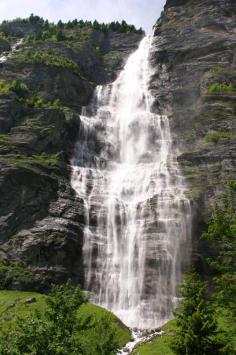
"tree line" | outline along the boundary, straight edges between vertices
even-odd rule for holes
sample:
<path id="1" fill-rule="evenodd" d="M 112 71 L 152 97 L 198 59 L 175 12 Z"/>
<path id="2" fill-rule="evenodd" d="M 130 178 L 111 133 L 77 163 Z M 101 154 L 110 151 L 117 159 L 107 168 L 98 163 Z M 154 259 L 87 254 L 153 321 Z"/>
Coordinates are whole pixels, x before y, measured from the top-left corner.
<path id="1" fill-rule="evenodd" d="M 125 20 L 121 21 L 122 22 L 115 21 L 108 23 L 100 23 L 96 20 L 92 21 L 82 20 L 78 20 L 76 19 L 66 22 L 59 20 L 58 23 L 53 23 L 43 19 L 43 18 L 33 14 L 31 14 L 27 19 L 17 18 L 10 21 L 4 20 L 0 25 L 0 31 L 9 36 L 9 25 L 20 24 L 28 25 L 30 24 L 36 26 L 36 33 L 38 36 L 42 36 L 43 32 L 47 33 L 49 35 L 57 35 L 58 33 L 62 33 L 63 30 L 87 28 L 101 31 L 105 33 L 111 31 L 122 33 L 131 33 L 144 34 L 144 31 L 141 27 L 138 29 L 133 25 L 128 24 Z"/>

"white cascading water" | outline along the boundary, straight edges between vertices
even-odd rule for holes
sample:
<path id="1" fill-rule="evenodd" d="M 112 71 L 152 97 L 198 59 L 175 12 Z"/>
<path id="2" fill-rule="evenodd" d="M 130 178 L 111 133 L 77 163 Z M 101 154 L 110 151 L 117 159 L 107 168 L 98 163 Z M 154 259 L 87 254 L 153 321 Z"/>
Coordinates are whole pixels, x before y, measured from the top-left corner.
<path id="1" fill-rule="evenodd" d="M 14 53 L 18 51 L 20 47 L 23 43 L 24 39 L 22 38 L 18 40 L 12 45 L 12 46 L 10 51 L 8 52 L 4 52 L 0 54 L 0 63 L 2 63 L 6 62 L 8 58 L 10 58 Z"/>
<path id="2" fill-rule="evenodd" d="M 158 327 L 171 318 L 171 313 L 176 303 L 176 293 L 183 269 L 187 261 L 191 219 L 190 206 L 185 185 L 178 166 L 175 152 L 173 150 L 168 118 L 154 113 L 152 109 L 154 100 L 148 87 L 152 74 L 149 62 L 149 53 L 151 46 L 151 37 L 145 37 L 141 42 L 139 48 L 130 56 L 124 69 L 113 84 L 97 87 L 92 103 L 82 111 L 80 133 L 72 165 L 72 185 L 83 203 L 85 217 L 83 254 L 85 281 L 85 289 L 92 291 L 92 301 L 112 311 L 128 326 L 142 329 Z"/>

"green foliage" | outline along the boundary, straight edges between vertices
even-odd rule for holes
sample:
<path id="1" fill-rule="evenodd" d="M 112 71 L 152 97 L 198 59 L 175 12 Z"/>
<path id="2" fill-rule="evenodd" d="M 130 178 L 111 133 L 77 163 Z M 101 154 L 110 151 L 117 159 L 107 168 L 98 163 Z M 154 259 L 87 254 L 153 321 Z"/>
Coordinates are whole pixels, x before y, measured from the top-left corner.
<path id="1" fill-rule="evenodd" d="M 49 154 L 43 153 L 36 155 L 30 155 L 30 156 L 22 154 L 23 153 L 17 154 L 19 153 L 11 154 L 7 154 L 0 156 L 0 160 L 3 161 L 7 161 L 7 162 L 19 167 L 37 167 L 49 169 L 51 168 L 54 170 L 59 169 L 59 165 L 61 152 L 54 154 Z M 46 128 L 41 130 L 41 134 L 49 134 L 50 132 L 50 128 Z M 29 289 L 29 287 L 26 288 Z"/>
<path id="2" fill-rule="evenodd" d="M 78 287 L 74 288 L 69 282 L 64 286 L 54 286 L 50 294 L 46 299 L 46 309 L 44 315 L 36 311 L 34 317 L 24 318 L 18 318 L 16 324 L 16 329 L 4 335 L 1 344 L 1 355 L 18 355 L 22 354 L 29 355 L 33 354 L 42 355 L 77 355 L 81 354 L 79 340 L 77 336 L 79 325 L 76 319 L 77 310 L 86 299 Z"/>
<path id="3" fill-rule="evenodd" d="M 10 84 L 7 84 L 5 80 L 0 80 L 0 94 L 4 94 L 10 92 Z"/>
<path id="4" fill-rule="evenodd" d="M 46 296 L 35 292 L 8 291 L 4 290 L 0 290 L 0 340 L 1 338 L 1 334 L 7 334 L 15 329 L 17 317 L 28 317 L 30 313 L 34 312 L 35 310 L 39 311 L 43 313 L 45 309 L 45 300 Z M 27 300 L 32 299 L 33 297 L 35 302 L 28 303 Z"/>
<path id="5" fill-rule="evenodd" d="M 59 99 L 56 99 L 52 101 L 47 101 L 41 97 L 37 95 L 32 94 L 25 83 L 21 82 L 15 80 L 9 83 L 8 83 L 4 80 L 0 80 L 0 94 L 3 94 L 11 92 L 15 93 L 19 102 L 25 104 L 30 107 L 39 108 L 55 109 L 59 109 L 63 111 L 64 112 L 68 112 L 69 108 L 62 105 Z"/>
<path id="6" fill-rule="evenodd" d="M 63 34 L 62 30 L 60 29 L 59 29 L 56 34 L 56 40 L 58 41 L 62 41 L 66 39 L 66 38 Z"/>
<path id="7" fill-rule="evenodd" d="M 196 272 L 193 271 L 186 275 L 185 279 L 181 287 L 180 292 L 181 301 L 180 306 L 174 313 L 177 327 L 172 346 L 175 353 L 179 355 L 215 355 L 220 354 L 221 345 L 218 337 L 216 320 L 215 319 L 213 309 L 206 300 L 205 296 L 206 290 L 206 284 L 199 276 Z"/>
<path id="8" fill-rule="evenodd" d="M 154 339 L 149 342 L 145 344 L 138 345 L 132 353 L 132 354 L 137 355 L 174 355 L 174 353 L 171 347 L 172 343 L 173 336 L 176 329 L 175 321 L 171 321 L 162 327 L 164 334 L 160 336 L 155 337 Z"/>
<path id="9" fill-rule="evenodd" d="M 235 302 L 236 296 L 236 210 L 235 206 L 236 190 L 236 182 L 230 182 L 228 185 L 228 191 L 224 194 L 219 202 L 215 206 L 213 211 L 211 220 L 209 224 L 207 232 L 204 233 L 202 237 L 210 241 L 212 247 L 215 251 L 215 255 L 208 260 L 214 274 L 215 298 L 215 305 L 218 309 L 219 313 L 225 315 L 220 319 L 224 319 L 224 322 L 219 324 L 225 333 L 224 335 L 225 339 L 225 354 L 231 354 L 236 353 L 236 306 Z"/>
<path id="10" fill-rule="evenodd" d="M 236 294 L 236 210 L 235 206 L 236 186 L 236 182 L 231 182 L 227 193 L 223 195 L 220 205 L 216 204 L 213 211 L 211 220 L 207 232 L 203 233 L 203 238 L 207 239 L 213 242 L 215 247 L 217 246 L 217 256 L 209 260 L 211 266 L 216 274 L 215 280 L 218 293 L 216 297 L 219 305 L 229 308 L 236 318 L 236 306 L 235 302 Z"/>
<path id="11" fill-rule="evenodd" d="M 62 105 L 59 99 L 56 99 L 52 101 L 47 101 L 42 98 L 42 97 L 35 95 L 30 95 L 26 100 L 22 101 L 24 103 L 30 107 L 39 108 L 55 109 L 59 109 L 63 111 L 65 113 L 70 111 L 71 110 L 67 107 Z"/>
<path id="12" fill-rule="evenodd" d="M 80 338 L 83 349 L 88 348 L 91 354 L 95 354 L 95 348 L 99 347 L 100 339 L 100 334 L 104 333 L 108 333 L 108 339 L 111 335 L 109 331 L 110 330 L 106 330 L 108 323 L 115 333 L 115 337 L 113 339 L 113 343 L 117 344 L 116 348 L 121 348 L 125 344 L 130 341 L 130 334 L 129 329 L 122 325 L 118 318 L 108 311 L 102 308 L 96 306 L 92 304 L 87 303 L 82 305 L 78 313 L 78 317 L 80 324 L 85 324 L 88 326 L 82 332 Z M 104 332 L 101 331 L 101 325 L 104 325 Z"/>
<path id="13" fill-rule="evenodd" d="M 31 293 L 11 292 L 0 291 L 0 312 L 4 316 L 4 320 L 0 318 L 1 333 L 0 352 L 1 355 L 44 355 L 74 355 L 115 355 L 117 347 L 123 346 L 129 339 L 129 333 L 113 314 L 97 306 L 86 303 L 87 299 L 79 289 L 72 286 L 70 282 L 65 285 L 53 287 L 52 291 L 48 297 L 39 294 Z M 36 298 L 36 302 L 31 304 L 26 304 L 25 300 L 30 297 Z"/>
<path id="14" fill-rule="evenodd" d="M 59 99 L 56 99 L 52 101 L 47 101 L 42 98 L 42 97 L 35 95 L 30 95 L 29 97 L 24 100 L 21 101 L 26 104 L 30 107 L 39 108 L 57 109 L 61 109 L 65 112 L 66 112 L 70 109 L 69 108 L 62 106 L 62 105 Z"/>
<path id="15" fill-rule="evenodd" d="M 97 54 L 100 55 L 102 54 L 101 49 L 98 45 L 95 49 Z"/>
<path id="16" fill-rule="evenodd" d="M 17 58 L 27 63 L 34 64 L 43 64 L 47 66 L 51 66 L 55 67 L 66 68 L 71 70 L 76 73 L 80 75 L 80 69 L 78 65 L 73 61 L 66 57 L 61 56 L 57 56 L 54 54 L 49 52 L 43 51 L 33 51 L 23 50 L 16 54 L 16 58 Z"/>
<path id="17" fill-rule="evenodd" d="M 9 36 L 5 36 L 7 35 L 3 32 L 0 32 L 0 39 L 1 39 L 7 42 L 11 42 L 10 41 L 11 38 Z"/>
<path id="18" fill-rule="evenodd" d="M 224 141 L 230 140 L 231 136 L 231 134 L 230 132 L 216 131 L 211 131 L 206 134 L 205 139 L 207 143 L 218 143 L 218 142 L 223 140 Z"/>
<path id="19" fill-rule="evenodd" d="M 0 32 L 3 32 L 6 37 L 8 33 L 10 28 L 12 33 L 12 25 L 22 25 L 26 26 L 30 24 L 35 26 L 35 33 L 30 34 L 28 37 L 28 41 L 37 41 L 50 39 L 51 40 L 56 40 L 63 41 L 70 40 L 70 36 L 67 32 L 67 30 L 89 29 L 94 30 L 98 30 L 104 32 L 112 31 L 130 34 L 131 33 L 135 33 L 143 35 L 144 33 L 143 28 L 136 29 L 135 26 L 127 24 L 126 21 L 119 22 L 103 23 L 99 23 L 95 20 L 94 22 L 88 21 L 79 20 L 75 19 L 64 24 L 60 19 L 57 24 L 51 23 L 36 15 L 31 14 L 29 18 L 24 19 L 18 18 L 8 21 L 3 21 L 0 25 Z"/>
<path id="20" fill-rule="evenodd" d="M 12 82 L 8 83 L 4 80 L 0 80 L 0 94 L 8 93 L 9 92 L 13 92 L 19 97 L 25 97 L 28 93 L 29 90 L 28 89 L 27 85 L 21 82 L 14 80 Z"/>
<path id="21" fill-rule="evenodd" d="M 208 87 L 208 93 L 212 94 L 213 93 L 221 93 L 228 92 L 226 93 L 236 92 L 236 87 L 235 85 L 231 83 L 227 84 L 221 83 L 213 83 L 212 85 Z"/>
<path id="22" fill-rule="evenodd" d="M 4 261 L 0 261 L 0 288 L 1 290 L 6 289 L 11 286 L 13 281 L 15 282 L 19 282 L 25 289 L 31 289 L 34 284 L 34 281 L 33 276 L 31 271 L 25 267 L 23 263 L 19 261 L 3 260 Z"/>
<path id="23" fill-rule="evenodd" d="M 222 67 L 218 66 L 216 66 L 212 67 L 209 71 L 210 73 L 217 74 L 224 73 L 225 71 L 226 70 Z"/>

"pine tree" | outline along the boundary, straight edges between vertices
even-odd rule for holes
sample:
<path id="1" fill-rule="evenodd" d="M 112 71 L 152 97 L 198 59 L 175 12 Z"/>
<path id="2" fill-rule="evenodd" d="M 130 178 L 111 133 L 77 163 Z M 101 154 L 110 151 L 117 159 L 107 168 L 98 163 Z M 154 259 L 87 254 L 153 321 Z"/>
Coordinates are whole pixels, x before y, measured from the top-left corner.
<path id="1" fill-rule="evenodd" d="M 63 41 L 65 38 L 63 34 L 62 30 L 59 29 L 56 33 L 56 40 L 59 41 Z"/>
<path id="2" fill-rule="evenodd" d="M 208 239 L 214 246 L 217 251 L 216 255 L 208 260 L 215 275 L 214 281 L 215 280 L 217 295 L 216 297 L 218 305 L 229 308 L 235 318 L 236 316 L 236 301 L 235 303 L 236 295 L 236 208 L 235 204 L 236 194 L 236 182 L 231 182 L 228 187 L 228 191 L 223 196 L 220 203 L 216 204 L 212 214 L 212 217 L 207 232 L 203 233 L 203 238 Z"/>
<path id="3" fill-rule="evenodd" d="M 195 271 L 191 271 L 185 278 L 180 290 L 180 296 L 182 299 L 180 306 L 174 313 L 176 318 L 177 330 L 172 344 L 174 352 L 178 355 L 215 355 L 220 354 L 221 345 L 219 341 L 216 322 L 214 318 L 214 313 L 208 302 L 205 301 L 206 284 Z"/>
<path id="4" fill-rule="evenodd" d="M 213 210 L 212 217 L 207 230 L 202 236 L 209 241 L 211 248 L 214 252 L 212 257 L 208 259 L 213 275 L 213 283 L 215 292 L 214 297 L 214 302 L 219 315 L 223 318 L 223 322 L 220 323 L 223 333 L 223 339 L 224 349 L 222 353 L 223 354 L 231 355 L 236 354 L 236 301 L 236 220 L 236 182 L 231 181 L 228 185 L 228 190 L 217 203 Z"/>

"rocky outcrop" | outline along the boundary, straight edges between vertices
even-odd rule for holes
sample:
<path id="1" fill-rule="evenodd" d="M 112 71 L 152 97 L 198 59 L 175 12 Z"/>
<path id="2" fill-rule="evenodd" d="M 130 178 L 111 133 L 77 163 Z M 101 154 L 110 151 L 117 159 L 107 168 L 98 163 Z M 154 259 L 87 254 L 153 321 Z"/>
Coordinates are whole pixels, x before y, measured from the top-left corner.
<path id="1" fill-rule="evenodd" d="M 162 15 L 156 24 L 153 42 L 152 61 L 155 72 L 151 83 L 151 87 L 156 98 L 155 107 L 156 111 L 169 116 L 175 147 L 179 153 L 179 162 L 185 175 L 193 203 L 194 219 L 193 242 L 194 259 L 201 259 L 200 255 L 209 254 L 208 246 L 198 239 L 209 218 L 212 205 L 217 195 L 226 188 L 227 181 L 235 179 L 236 165 L 236 127 L 235 123 L 236 115 L 236 77 L 235 73 L 236 61 L 236 32 L 235 28 L 236 12 L 236 4 L 234 0 L 168 0 Z"/>
<path id="2" fill-rule="evenodd" d="M 98 30 L 81 29 L 69 31 L 73 38 L 68 41 L 51 41 L 47 40 L 33 41 L 25 40 L 19 51 L 8 58 L 0 67 L 1 79 L 8 83 L 15 80 L 26 85 L 23 94 L 13 89 L 0 93 L 0 264 L 1 286 L 9 288 L 47 290 L 51 282 L 64 282 L 69 276 L 76 282 L 83 283 L 82 260 L 82 241 L 83 208 L 70 185 L 70 161 L 80 125 L 80 111 L 82 106 L 88 104 L 95 86 L 112 80 L 122 68 L 127 57 L 138 45 L 142 35 L 111 32 L 104 33 Z M 27 29 L 26 34 L 34 32 L 32 25 L 19 24 L 15 27 L 10 25 L 9 34 L 23 36 L 22 26 Z M 50 62 L 33 60 L 29 61 L 29 53 L 40 53 L 50 54 Z M 58 61 L 54 58 L 63 58 L 63 61 Z"/>
<path id="3" fill-rule="evenodd" d="M 10 46 L 9 42 L 5 40 L 0 38 L 0 54 L 3 52 L 8 51 L 10 50 Z"/>

